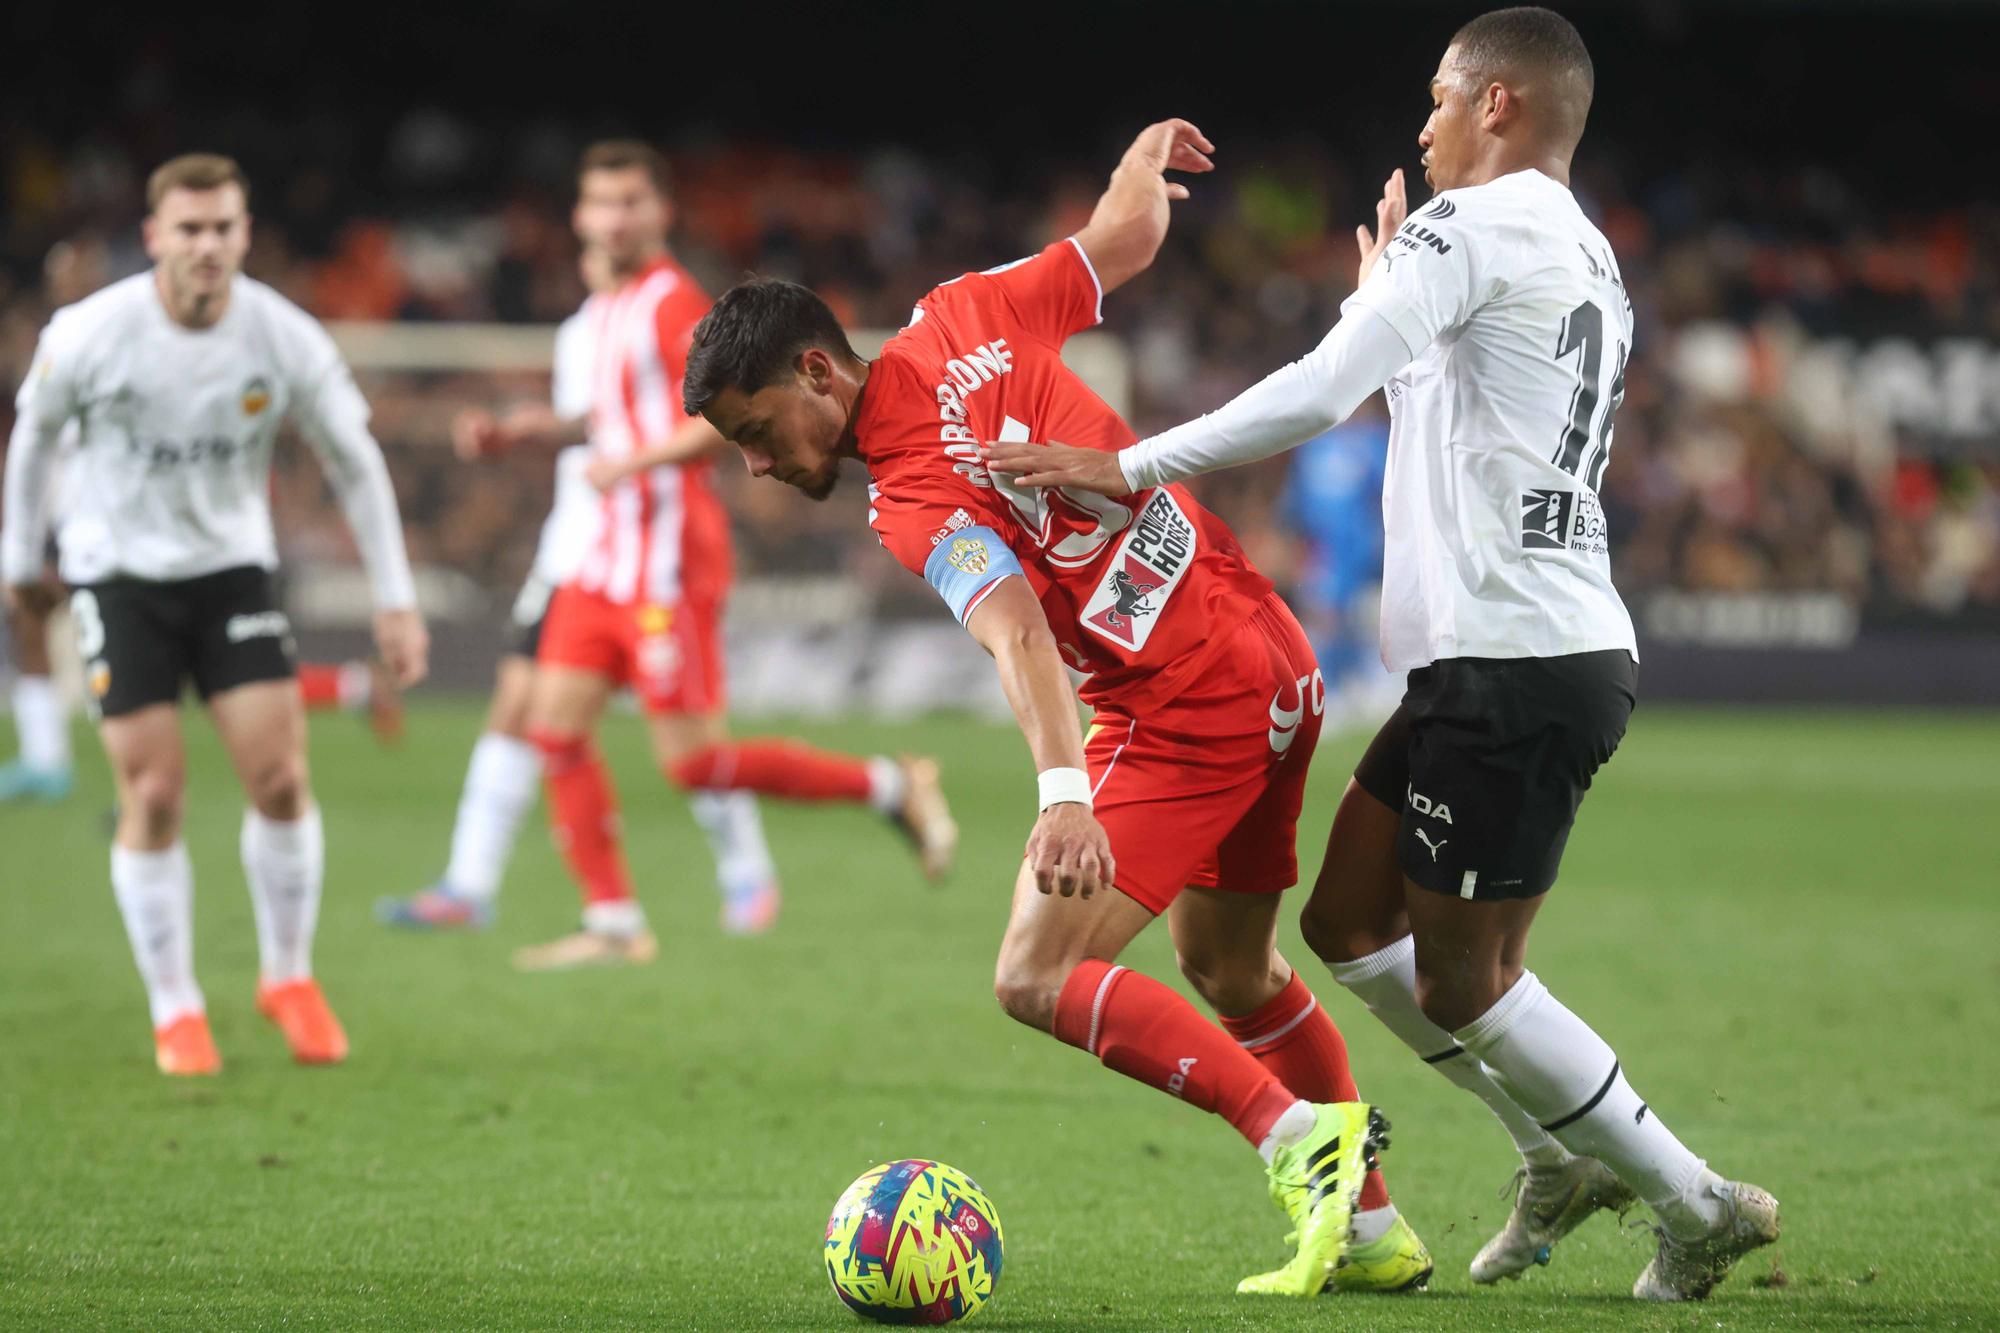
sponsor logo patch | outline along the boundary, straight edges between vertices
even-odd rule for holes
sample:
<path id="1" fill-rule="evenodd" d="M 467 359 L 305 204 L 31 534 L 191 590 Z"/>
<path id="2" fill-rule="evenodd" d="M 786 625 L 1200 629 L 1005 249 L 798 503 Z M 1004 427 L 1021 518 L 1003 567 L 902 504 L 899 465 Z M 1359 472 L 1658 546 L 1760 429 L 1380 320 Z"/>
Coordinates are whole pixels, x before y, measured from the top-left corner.
<path id="1" fill-rule="evenodd" d="M 1110 559 L 1108 571 L 1079 617 L 1086 630 L 1135 653 L 1144 647 L 1161 612 L 1186 573 L 1198 548 L 1195 527 L 1166 488 L 1155 491 Z"/>
<path id="2" fill-rule="evenodd" d="M 225 637 L 232 643 L 242 643 L 252 639 L 267 637 L 284 637 L 289 635 L 291 628 L 284 612 L 274 610 L 265 612 L 241 614 L 230 617 L 225 625 Z"/>
<path id="3" fill-rule="evenodd" d="M 950 565 L 962 572 L 976 577 L 987 572 L 990 563 L 988 550 L 981 539 L 974 537 L 960 537 L 953 540 L 947 551 L 947 560 Z"/>
<path id="4" fill-rule="evenodd" d="M 664 634 L 671 625 L 672 618 L 670 609 L 656 604 L 645 604 L 638 608 L 636 619 L 641 634 L 650 636 Z"/>
<path id="5" fill-rule="evenodd" d="M 1525 492 L 1522 497 L 1521 541 L 1524 549 L 1567 550 L 1570 527 L 1576 500 L 1576 493 L 1568 490 L 1538 489 Z"/>
<path id="6" fill-rule="evenodd" d="M 1522 493 L 1521 539 L 1523 550 L 1568 550 L 1590 555 L 1608 554 L 1608 531 L 1602 506 L 1593 492 L 1556 489 L 1537 489 Z"/>
<path id="7" fill-rule="evenodd" d="M 935 547 L 953 533 L 972 526 L 973 519 L 964 508 L 957 508 L 950 516 L 942 527 L 930 537 L 930 545 Z"/>

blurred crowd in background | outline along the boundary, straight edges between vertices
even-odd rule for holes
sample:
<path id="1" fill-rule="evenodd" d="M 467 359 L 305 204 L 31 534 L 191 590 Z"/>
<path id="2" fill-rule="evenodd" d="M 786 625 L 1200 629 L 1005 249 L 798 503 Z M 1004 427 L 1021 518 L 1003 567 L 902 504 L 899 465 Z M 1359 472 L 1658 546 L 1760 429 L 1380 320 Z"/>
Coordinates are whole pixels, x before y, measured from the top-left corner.
<path id="1" fill-rule="evenodd" d="M 1988 626 L 2000 618 L 2000 213 L 1975 207 L 1907 214 L 1828 170 L 1742 158 L 1660 176 L 1587 139 L 1574 186 L 1617 250 L 1639 324 L 1605 489 L 1618 583 L 1630 598 L 1657 592 L 1834 592 L 1870 617 Z M 256 229 L 249 271 L 326 320 L 557 322 L 582 300 L 568 215 L 579 132 L 553 122 L 511 125 L 504 134 L 441 111 L 416 111 L 366 138 L 329 113 L 286 123 L 246 118 L 216 140 L 250 171 Z M 996 165 L 991 154 L 835 149 L 808 154 L 750 141 L 666 142 L 676 177 L 675 249 L 714 292 L 750 271 L 794 278 L 819 289 L 854 326 L 899 327 L 916 297 L 943 279 L 1024 255 L 1082 224 L 1112 160 L 1100 150 Z M 1382 176 L 1401 163 L 1423 197 L 1413 144 L 1397 139 L 1378 161 L 1344 161 L 1322 142 L 1226 143 L 1220 173 L 1196 184 L 1154 269 L 1106 302 L 1106 325 L 1132 352 L 1132 424 L 1143 434 L 1214 407 L 1323 337 L 1354 282 L 1354 224 L 1371 219 Z M 143 131 L 108 132 L 58 146 L 18 127 L 0 138 L 0 178 L 9 202 L 0 243 L 0 381 L 17 384 L 50 309 L 144 266 L 137 223 L 151 154 Z M 453 411 L 546 392 L 538 376 L 364 374 L 420 563 L 466 571 L 504 600 L 526 567 L 550 486 L 545 459 L 459 464 L 447 444 Z M 871 553 L 858 485 L 818 508 L 777 486 L 753 486 L 723 459 L 745 574 L 847 570 L 883 597 L 920 599 L 923 590 Z M 1317 537 L 1297 516 L 1300 460 L 1279 459 L 1196 485 L 1281 583 L 1312 579 Z M 291 560 L 343 559 L 349 540 L 305 452 L 294 449 L 279 467 L 280 528 Z"/>

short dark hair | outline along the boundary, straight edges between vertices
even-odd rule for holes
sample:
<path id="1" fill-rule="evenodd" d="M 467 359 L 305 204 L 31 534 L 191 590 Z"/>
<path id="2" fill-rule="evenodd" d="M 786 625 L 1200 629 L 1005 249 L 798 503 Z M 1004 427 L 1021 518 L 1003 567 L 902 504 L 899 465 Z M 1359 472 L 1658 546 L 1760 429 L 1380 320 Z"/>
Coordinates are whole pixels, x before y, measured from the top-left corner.
<path id="1" fill-rule="evenodd" d="M 247 208 L 249 193 L 248 181 L 238 163 L 230 157 L 212 153 L 189 153 L 172 158 L 155 169 L 148 179 L 146 195 L 149 213 L 156 212 L 164 197 L 172 190 L 208 191 L 232 184 L 241 190 Z"/>
<path id="2" fill-rule="evenodd" d="M 1459 29 L 1450 43 L 1459 49 L 1461 62 L 1481 84 L 1510 76 L 1539 81 L 1546 86 L 1550 130 L 1573 145 L 1580 139 L 1594 92 L 1594 67 L 1580 33 L 1570 21 L 1550 9 L 1537 6 L 1521 6 L 1491 11 L 1472 20 Z"/>
<path id="3" fill-rule="evenodd" d="M 691 416 L 701 415 L 721 392 L 732 387 L 747 395 L 779 381 L 801 353 L 815 347 L 850 360 L 859 360 L 832 309 L 810 289 L 796 283 L 769 277 L 742 282 L 725 293 L 695 327 L 683 381 L 683 409 Z"/>
<path id="4" fill-rule="evenodd" d="M 649 144 L 635 139 L 611 139 L 594 142 L 585 149 L 578 166 L 578 180 L 591 171 L 640 169 L 646 172 L 653 185 L 663 198 L 671 194 L 671 173 L 664 156 Z"/>

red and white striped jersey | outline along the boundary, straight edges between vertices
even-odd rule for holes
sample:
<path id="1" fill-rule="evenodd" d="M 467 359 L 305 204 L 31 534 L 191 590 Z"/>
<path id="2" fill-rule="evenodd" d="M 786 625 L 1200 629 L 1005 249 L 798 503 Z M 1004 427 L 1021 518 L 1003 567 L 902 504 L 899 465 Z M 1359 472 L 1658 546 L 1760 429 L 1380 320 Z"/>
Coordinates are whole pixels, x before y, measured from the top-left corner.
<path id="1" fill-rule="evenodd" d="M 620 482 L 602 496 L 603 513 L 596 538 L 571 582 L 619 604 L 676 604 L 682 601 L 720 599 L 729 587 L 731 558 L 727 516 L 712 486 L 712 459 L 660 468 Z M 693 329 L 712 303 L 692 277 L 671 258 L 662 257 L 615 291 L 594 296 L 585 305 L 594 351 L 591 449 L 617 459 L 668 439 L 689 421 L 682 408 L 682 382 Z"/>

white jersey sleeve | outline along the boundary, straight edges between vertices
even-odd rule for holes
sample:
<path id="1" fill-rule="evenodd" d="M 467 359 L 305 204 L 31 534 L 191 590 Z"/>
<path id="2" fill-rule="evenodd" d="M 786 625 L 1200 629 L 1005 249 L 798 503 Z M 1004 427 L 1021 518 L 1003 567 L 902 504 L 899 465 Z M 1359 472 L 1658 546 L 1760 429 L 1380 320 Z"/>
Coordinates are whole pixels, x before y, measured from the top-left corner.
<path id="1" fill-rule="evenodd" d="M 587 417 L 592 410 L 594 398 L 592 340 L 588 301 L 583 308 L 562 321 L 555 334 L 551 384 L 551 404 L 558 417 L 569 420 Z"/>
<path id="2" fill-rule="evenodd" d="M 1491 264 L 1480 263 L 1475 251 L 1481 239 L 1478 231 L 1462 227 L 1441 230 L 1457 215 L 1457 203 L 1443 194 L 1402 224 L 1362 285 L 1343 305 L 1343 315 L 1357 310 L 1370 310 L 1396 329 L 1415 356 L 1450 331 L 1458 328 L 1495 294 Z"/>
<path id="3" fill-rule="evenodd" d="M 76 412 L 72 354 L 64 347 L 67 322 L 58 317 L 43 332 L 28 374 L 16 395 L 16 422 L 10 437 L 4 482 L 4 502 L 0 504 L 0 581 L 9 584 L 32 582 L 40 577 L 49 525 L 53 478 L 63 433 Z"/>
<path id="4" fill-rule="evenodd" d="M 370 580 L 373 599 L 378 609 L 414 608 L 416 597 L 394 490 L 380 447 L 368 427 L 370 409 L 328 333 L 306 313 L 288 305 L 280 324 L 290 345 L 284 360 L 291 378 L 291 415 L 316 454 L 348 520 Z"/>
<path id="5" fill-rule="evenodd" d="M 1275 372 L 1216 411 L 1119 451 L 1119 463 L 1127 485 L 1135 492 L 1269 456 L 1296 447 L 1340 424 L 1369 396 L 1412 359 L 1413 351 L 1393 325 L 1363 309 L 1343 317 L 1313 352 Z"/>

